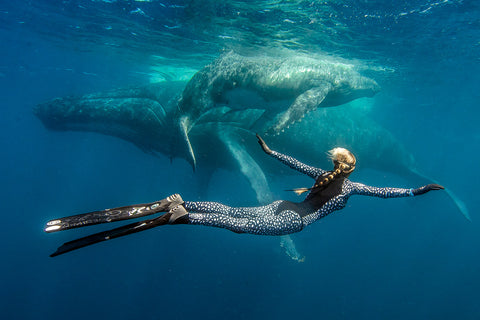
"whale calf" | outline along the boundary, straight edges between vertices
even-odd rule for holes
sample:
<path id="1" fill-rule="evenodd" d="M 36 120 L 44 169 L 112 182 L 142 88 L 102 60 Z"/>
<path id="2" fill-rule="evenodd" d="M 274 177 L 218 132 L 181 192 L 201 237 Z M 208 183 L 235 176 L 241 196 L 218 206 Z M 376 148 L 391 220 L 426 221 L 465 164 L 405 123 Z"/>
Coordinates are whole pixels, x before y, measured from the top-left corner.
<path id="1" fill-rule="evenodd" d="M 372 79 L 360 75 L 355 69 L 354 65 L 326 59 L 316 59 L 306 55 L 290 55 L 283 57 L 255 56 L 243 56 L 230 52 L 223 55 L 196 73 L 186 87 L 179 103 L 179 107 L 184 116 L 197 117 L 202 113 L 213 108 L 217 104 L 225 103 L 228 92 L 240 89 L 252 91 L 263 98 L 265 102 L 278 101 L 288 101 L 287 110 L 267 110 L 272 118 L 264 129 L 266 133 L 278 134 L 282 130 L 299 120 L 309 112 L 321 107 L 329 107 L 341 105 L 361 97 L 373 97 L 380 89 L 379 85 Z"/>
<path id="2" fill-rule="evenodd" d="M 203 115 L 223 105 L 235 110 L 242 109 L 259 108 L 265 111 L 259 116 L 255 130 L 268 135 L 277 135 L 304 117 L 310 112 L 318 108 L 338 106 L 363 97 L 373 97 L 380 89 L 379 85 L 372 79 L 360 75 L 355 69 L 354 65 L 328 59 L 318 59 L 302 54 L 287 55 L 282 57 L 262 56 L 242 56 L 233 52 L 229 52 L 223 55 L 196 73 L 188 83 L 180 99 L 177 117 L 179 127 L 189 152 L 194 152 L 189 142 L 189 132 Z M 241 96 L 249 97 L 242 103 L 237 103 Z M 195 154 L 191 153 L 192 162 L 195 163 Z M 230 98 L 233 93 L 240 91 L 234 98 Z"/>

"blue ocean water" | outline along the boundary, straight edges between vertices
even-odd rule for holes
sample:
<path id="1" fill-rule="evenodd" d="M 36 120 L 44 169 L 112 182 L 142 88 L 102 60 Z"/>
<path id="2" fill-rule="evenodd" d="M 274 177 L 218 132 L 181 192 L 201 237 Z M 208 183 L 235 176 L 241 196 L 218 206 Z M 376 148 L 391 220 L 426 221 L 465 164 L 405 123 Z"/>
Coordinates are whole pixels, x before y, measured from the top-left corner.
<path id="1" fill-rule="evenodd" d="M 267 319 L 313 318 L 340 319 L 479 319 L 479 208 L 476 192 L 479 144 L 480 6 L 476 1 L 447 0 L 383 1 L 162 1 L 80 0 L 76 1 L 4 1 L 0 3 L 0 86 L 2 145 L 1 185 L 2 221 L 1 307 L 3 319 L 187 319 L 194 318 Z M 394 134 L 413 153 L 424 173 L 451 189 L 467 206 L 473 221 L 467 221 L 444 193 L 433 193 L 414 199 L 381 200 L 361 197 L 350 199 L 348 206 L 291 237 L 305 261 L 300 263 L 287 257 L 278 238 L 235 234 L 226 230 L 189 226 L 163 227 L 100 244 L 55 258 L 47 256 L 61 243 L 104 229 L 100 227 L 46 235 L 42 228 L 49 219 L 103 208 L 152 201 L 180 191 L 185 199 L 219 201 L 232 205 L 253 205 L 257 200 L 247 180 L 238 171 L 217 170 L 207 186 L 184 160 L 146 154 L 124 140 L 93 133 L 48 131 L 32 113 L 33 106 L 50 99 L 148 83 L 160 79 L 185 79 L 222 53 L 232 50 L 242 53 L 287 51 L 316 54 L 322 53 L 363 64 L 383 88 L 375 98 L 372 117 Z M 350 178 L 373 185 L 410 185 L 416 182 L 391 173 L 363 170 Z M 292 196 L 282 190 L 298 185 L 296 177 L 273 177 L 272 188 L 279 199 Z"/>

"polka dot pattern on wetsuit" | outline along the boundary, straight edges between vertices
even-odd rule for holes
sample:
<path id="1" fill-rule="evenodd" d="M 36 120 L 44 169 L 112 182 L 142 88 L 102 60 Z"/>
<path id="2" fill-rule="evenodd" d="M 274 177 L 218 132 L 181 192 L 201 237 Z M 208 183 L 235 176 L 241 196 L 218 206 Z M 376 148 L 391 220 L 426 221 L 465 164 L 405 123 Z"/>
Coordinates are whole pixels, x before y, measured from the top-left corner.
<path id="1" fill-rule="evenodd" d="M 265 206 L 253 207 L 231 207 L 215 202 L 192 202 L 186 201 L 184 205 L 189 213 L 189 224 L 211 226 L 223 228 L 239 233 L 248 233 L 262 235 L 283 235 L 301 231 L 304 227 L 324 217 L 333 212 L 344 208 L 350 195 L 356 194 L 373 196 L 382 198 L 403 197 L 412 195 L 410 189 L 369 187 L 360 183 L 354 183 L 345 178 L 340 194 L 327 202 L 318 209 L 303 205 L 280 200 Z M 304 164 L 289 156 L 273 151 L 271 155 L 292 168 L 315 179 L 326 171 Z"/>

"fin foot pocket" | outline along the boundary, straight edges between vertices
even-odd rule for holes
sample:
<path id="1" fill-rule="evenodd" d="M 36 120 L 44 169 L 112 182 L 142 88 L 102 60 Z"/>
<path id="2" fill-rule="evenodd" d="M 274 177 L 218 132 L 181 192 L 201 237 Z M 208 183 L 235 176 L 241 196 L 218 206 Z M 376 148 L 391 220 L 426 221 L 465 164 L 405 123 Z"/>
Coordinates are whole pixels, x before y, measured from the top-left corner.
<path id="1" fill-rule="evenodd" d="M 171 224 L 183 224 L 188 223 L 188 213 L 187 211 L 183 205 L 177 205 L 177 206 L 173 208 L 168 212 L 172 215 L 170 215 L 168 223 Z"/>

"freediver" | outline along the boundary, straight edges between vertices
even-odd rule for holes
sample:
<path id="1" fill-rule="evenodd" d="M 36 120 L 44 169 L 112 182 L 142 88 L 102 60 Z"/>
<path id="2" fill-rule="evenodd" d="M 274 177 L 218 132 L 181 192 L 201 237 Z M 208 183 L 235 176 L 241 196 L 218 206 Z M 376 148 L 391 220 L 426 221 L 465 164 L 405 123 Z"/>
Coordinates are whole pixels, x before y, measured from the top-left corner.
<path id="1" fill-rule="evenodd" d="M 430 191 L 444 189 L 440 184 L 430 184 L 414 189 L 372 187 L 359 183 L 350 181 L 348 177 L 355 170 L 356 158 L 351 152 L 343 148 L 335 148 L 328 152 L 334 166 L 333 170 L 327 171 L 304 164 L 293 158 L 270 149 L 261 137 L 257 134 L 258 141 L 265 153 L 294 169 L 315 179 L 314 185 L 310 188 L 303 188 L 291 190 L 299 194 L 309 192 L 305 199 L 299 203 L 283 200 L 279 200 L 267 205 L 258 207 L 231 207 L 215 202 L 199 202 L 183 201 L 180 195 L 175 194 L 162 200 L 146 204 L 139 204 L 76 215 L 49 221 L 44 229 L 47 233 L 98 224 L 136 218 L 162 212 L 167 212 L 158 217 L 133 223 L 114 229 L 98 233 L 65 243 L 56 250 L 51 256 L 55 256 L 93 244 L 160 226 L 168 224 L 189 224 L 210 226 L 224 228 L 237 233 L 247 233 L 261 235 L 285 235 L 301 231 L 305 227 L 335 211 L 343 209 L 351 195 L 363 195 L 382 198 L 410 197 L 420 195 Z"/>

